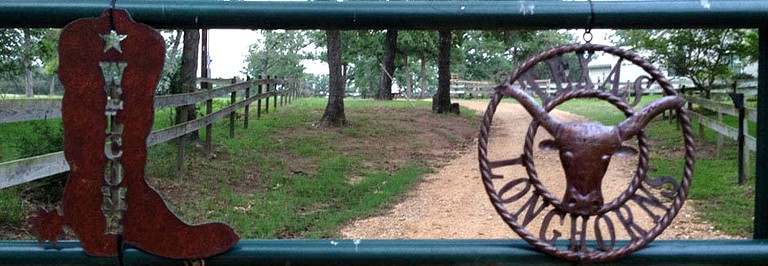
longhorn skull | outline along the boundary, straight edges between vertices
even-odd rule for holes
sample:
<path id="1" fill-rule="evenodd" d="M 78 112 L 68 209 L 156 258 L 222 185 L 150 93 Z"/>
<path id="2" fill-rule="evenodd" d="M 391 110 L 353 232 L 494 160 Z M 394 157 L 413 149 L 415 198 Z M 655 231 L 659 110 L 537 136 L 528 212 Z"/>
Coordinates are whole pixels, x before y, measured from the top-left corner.
<path id="1" fill-rule="evenodd" d="M 602 180 L 612 157 L 633 155 L 637 153 L 636 149 L 622 144 L 623 141 L 630 139 L 649 123 L 652 118 L 665 110 L 679 108 L 686 102 L 683 98 L 676 96 L 666 96 L 647 105 L 641 110 L 633 114 L 617 125 L 613 126 L 608 126 L 593 122 L 562 122 L 553 117 L 530 96 L 519 89 L 509 85 L 503 85 L 496 89 L 502 90 L 505 95 L 515 98 L 537 122 L 555 138 L 542 141 L 538 146 L 543 150 L 559 150 L 559 156 L 566 175 L 566 188 L 560 208 L 568 212 L 583 215 L 595 214 L 604 204 L 601 188 Z"/>

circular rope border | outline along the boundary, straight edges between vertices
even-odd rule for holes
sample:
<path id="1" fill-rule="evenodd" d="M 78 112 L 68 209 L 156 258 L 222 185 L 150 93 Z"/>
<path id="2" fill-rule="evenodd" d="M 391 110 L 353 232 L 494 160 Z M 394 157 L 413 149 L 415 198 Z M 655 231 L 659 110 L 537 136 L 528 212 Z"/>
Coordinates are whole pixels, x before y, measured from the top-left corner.
<path id="1" fill-rule="evenodd" d="M 530 58 L 514 71 L 493 95 L 483 118 L 478 144 L 479 165 L 483 183 L 487 193 L 495 209 L 512 230 L 527 242 L 542 252 L 571 261 L 582 261 L 601 262 L 611 260 L 631 253 L 643 247 L 655 239 L 671 222 L 679 211 L 687 197 L 692 180 L 695 161 L 694 155 L 695 151 L 692 128 L 684 106 L 676 109 L 683 133 L 683 139 L 685 146 L 685 157 L 683 177 L 675 199 L 673 203 L 665 214 L 647 234 L 618 249 L 605 252 L 593 251 L 586 253 L 560 249 L 532 235 L 517 223 L 517 218 L 509 213 L 503 203 L 501 197 L 497 194 L 493 183 L 491 170 L 487 156 L 487 147 L 493 115 L 502 98 L 501 92 L 504 87 L 510 86 L 524 73 L 540 62 L 558 55 L 574 52 L 595 51 L 602 51 L 625 59 L 640 67 L 649 74 L 662 88 L 666 95 L 677 95 L 669 81 L 653 65 L 636 54 L 619 48 L 587 43 L 589 44 L 572 44 L 554 47 L 547 50 Z"/>

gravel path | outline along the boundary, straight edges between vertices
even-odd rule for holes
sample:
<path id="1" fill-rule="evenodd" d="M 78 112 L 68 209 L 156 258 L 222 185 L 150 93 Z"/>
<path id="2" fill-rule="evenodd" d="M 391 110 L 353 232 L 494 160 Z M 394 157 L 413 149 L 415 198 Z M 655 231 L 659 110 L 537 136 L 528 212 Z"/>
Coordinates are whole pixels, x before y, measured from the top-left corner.
<path id="1" fill-rule="evenodd" d="M 482 185 L 478 168 L 476 145 L 470 145 L 458 158 L 446 163 L 446 166 L 424 177 L 408 194 L 405 200 L 380 216 L 354 221 L 340 230 L 340 237 L 358 239 L 416 239 L 491 238 L 519 238 L 516 234 L 505 224 L 494 210 Z M 522 107 L 516 104 L 501 103 L 495 115 L 489 151 L 489 158 L 513 158 L 522 153 L 525 132 L 531 119 Z M 734 238 L 713 229 L 711 225 L 696 218 L 695 211 L 688 201 L 673 222 L 658 239 L 687 239 Z M 613 158 L 603 183 L 603 192 L 607 202 L 625 189 L 635 168 L 636 157 Z M 535 151 L 538 172 L 543 182 L 554 195 L 562 195 L 564 186 L 562 170 L 556 152 L 543 152 Z M 584 121 L 585 118 L 562 111 L 556 111 L 552 114 L 562 121 Z M 461 104 L 482 113 L 488 104 L 483 102 L 462 102 Z M 505 171 L 505 176 L 526 177 L 522 166 Z M 636 215 L 636 222 L 646 228 L 650 228 L 650 219 Z M 536 143 L 548 136 L 543 130 L 539 130 Z M 617 239 L 628 238 L 625 234 L 617 231 Z M 540 217 L 533 224 L 542 222 Z M 550 162 L 541 164 L 537 162 Z"/>

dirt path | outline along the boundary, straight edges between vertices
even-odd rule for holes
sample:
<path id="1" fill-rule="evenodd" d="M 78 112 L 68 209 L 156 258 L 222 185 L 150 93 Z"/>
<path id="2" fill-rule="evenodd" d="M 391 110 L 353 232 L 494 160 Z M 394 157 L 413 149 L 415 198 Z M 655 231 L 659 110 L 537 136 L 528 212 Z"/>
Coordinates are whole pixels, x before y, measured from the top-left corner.
<path id="1" fill-rule="evenodd" d="M 476 145 L 471 145 L 456 159 L 447 163 L 446 166 L 427 176 L 410 191 L 406 199 L 381 216 L 356 221 L 340 229 L 340 237 L 359 239 L 423 239 L 484 238 L 519 238 L 516 234 L 505 224 L 494 210 L 480 181 L 477 158 Z M 489 158 L 513 158 L 522 153 L 525 132 L 531 119 L 522 107 L 516 104 L 501 103 L 495 115 L 489 150 Z M 733 238 L 716 230 L 709 224 L 697 219 L 691 204 L 686 204 L 671 225 L 666 229 L 659 239 L 720 238 Z M 632 157 L 620 159 L 613 158 L 603 184 L 603 192 L 607 202 L 626 188 L 637 159 Z M 563 176 L 559 161 L 536 166 L 542 180 L 554 195 L 562 195 L 564 188 L 564 182 L 559 182 Z M 552 114 L 562 121 L 584 121 L 585 118 L 565 112 L 556 111 Z M 553 152 L 537 152 L 535 162 L 557 160 L 557 154 Z M 482 113 L 488 104 L 483 102 L 462 102 L 461 104 Z M 503 174 L 524 178 L 525 174 L 521 167 L 516 167 Z M 544 131 L 540 130 L 535 143 L 547 137 Z M 650 224 L 650 220 L 637 219 L 638 224 Z M 620 239 L 626 237 L 616 236 Z"/>

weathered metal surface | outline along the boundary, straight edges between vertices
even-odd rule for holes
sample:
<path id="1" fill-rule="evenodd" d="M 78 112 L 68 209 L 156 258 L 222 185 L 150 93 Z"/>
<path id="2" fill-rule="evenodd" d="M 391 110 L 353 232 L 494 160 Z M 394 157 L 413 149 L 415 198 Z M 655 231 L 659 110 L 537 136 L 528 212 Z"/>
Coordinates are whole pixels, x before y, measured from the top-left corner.
<path id="1" fill-rule="evenodd" d="M 154 115 L 153 94 L 162 70 L 165 48 L 163 37 L 149 26 L 133 22 L 125 11 L 115 10 L 112 18 L 111 11 L 104 12 L 100 18 L 78 20 L 65 27 L 60 38 L 60 61 L 59 76 L 66 89 L 62 105 L 65 141 L 65 156 L 71 168 L 64 194 L 63 207 L 64 223 L 76 232 L 86 253 L 96 256 L 116 256 L 123 243 L 130 244 L 150 253 L 165 257 L 189 259 L 208 257 L 225 251 L 238 242 L 238 237 L 228 225 L 215 223 L 191 226 L 181 221 L 168 209 L 160 195 L 146 184 L 144 172 L 147 156 L 146 139 L 150 132 Z"/>
<path id="2" fill-rule="evenodd" d="M 427 240 L 360 240 L 356 246 L 353 239 L 250 239 L 241 241 L 228 252 L 205 260 L 207 265 L 430 265 L 574 265 L 570 262 L 558 259 L 535 251 L 525 241 L 518 239 L 504 239 L 482 240 L 473 239 Z M 621 259 L 601 265 L 762 265 L 768 260 L 768 242 L 757 240 L 656 240 L 641 250 Z M 122 265 L 183 265 L 181 261 L 162 258 L 129 247 L 125 249 L 121 262 L 116 258 L 106 258 L 87 256 L 77 241 L 61 241 L 56 249 L 42 249 L 34 241 L 0 241 L 0 265 L 119 265 L 122 261 Z"/>
<path id="3" fill-rule="evenodd" d="M 545 253 L 572 261 L 608 261 L 634 252 L 650 242 L 668 226 L 686 199 L 693 173 L 694 153 L 692 130 L 684 107 L 685 100 L 677 95 L 668 80 L 647 61 L 632 53 L 613 47 L 590 44 L 573 44 L 552 48 L 529 59 L 511 74 L 505 83 L 498 86 L 484 116 L 479 142 L 479 162 L 485 188 L 496 210 L 513 230 L 529 243 Z M 615 91 L 598 90 L 590 81 L 586 69 L 574 77 L 568 75 L 562 59 L 563 55 L 575 55 L 583 67 L 586 54 L 602 52 L 618 57 L 618 61 L 628 61 L 642 68 L 651 76 L 647 79 L 658 83 L 668 95 L 647 105 L 637 112 Z M 674 178 L 666 176 L 652 178 L 648 176 L 648 150 L 646 137 L 643 128 L 656 116 L 666 110 L 677 110 L 682 125 L 685 148 L 685 169 L 680 183 Z M 488 156 L 488 145 L 491 123 L 496 107 L 503 97 L 511 97 L 518 101 L 534 118 L 527 132 L 523 155 L 519 158 L 490 160 Z M 592 122 L 562 122 L 548 114 L 552 109 L 566 101 L 577 98 L 595 98 L 609 102 L 628 117 L 614 127 Z M 540 180 L 535 168 L 533 150 L 534 138 L 540 124 L 554 139 L 541 141 L 538 146 L 543 150 L 559 150 L 559 156 L 565 175 L 565 194 L 560 198 L 555 197 Z M 625 190 L 614 199 L 607 201 L 603 198 L 602 181 L 613 156 L 633 155 L 639 151 L 637 170 Z M 547 63 L 557 84 L 562 84 L 553 99 L 544 98 L 542 107 L 516 84 L 521 79 L 534 79 L 537 73 L 530 73 L 538 63 Z M 516 165 L 524 166 L 529 178 L 511 178 L 495 173 L 494 169 Z M 653 221 L 653 229 L 642 228 L 636 224 L 629 203 L 636 205 Z M 623 230 L 632 239 L 623 246 L 617 245 L 616 230 Z M 536 235 L 531 230 L 531 221 L 542 219 Z M 638 148 L 625 146 L 623 142 L 637 138 Z M 563 244 L 556 244 L 561 236 L 570 238 Z M 587 240 L 587 235 L 592 235 L 597 239 Z M 661 211 L 661 215 L 655 214 L 652 210 Z"/>
<path id="4" fill-rule="evenodd" d="M 594 10 L 587 1 L 560 1 L 538 0 L 514 1 L 300 1 L 209 1 L 179 0 L 169 1 L 133 0 L 129 1 L 117 1 L 116 7 L 132 11 L 137 19 L 157 28 L 248 28 L 271 29 L 500 29 L 583 28 L 593 13 L 595 18 L 591 28 L 663 28 L 704 27 L 719 28 L 734 27 L 755 28 L 764 24 L 764 18 L 768 13 L 768 2 L 760 0 L 721 1 L 687 0 L 666 1 L 660 0 L 634 1 L 593 1 Z M 95 16 L 107 5 L 107 1 L 77 0 L 6 0 L 0 3 L 0 27 L 60 27 L 77 18 Z"/>
<path id="5" fill-rule="evenodd" d="M 758 96 L 757 113 L 763 120 L 757 124 L 756 162 L 755 195 L 754 222 L 754 233 L 753 237 L 756 239 L 768 239 L 768 162 L 768 131 L 768 92 L 768 26 L 763 26 L 759 31 L 759 47 L 758 84 Z"/>

